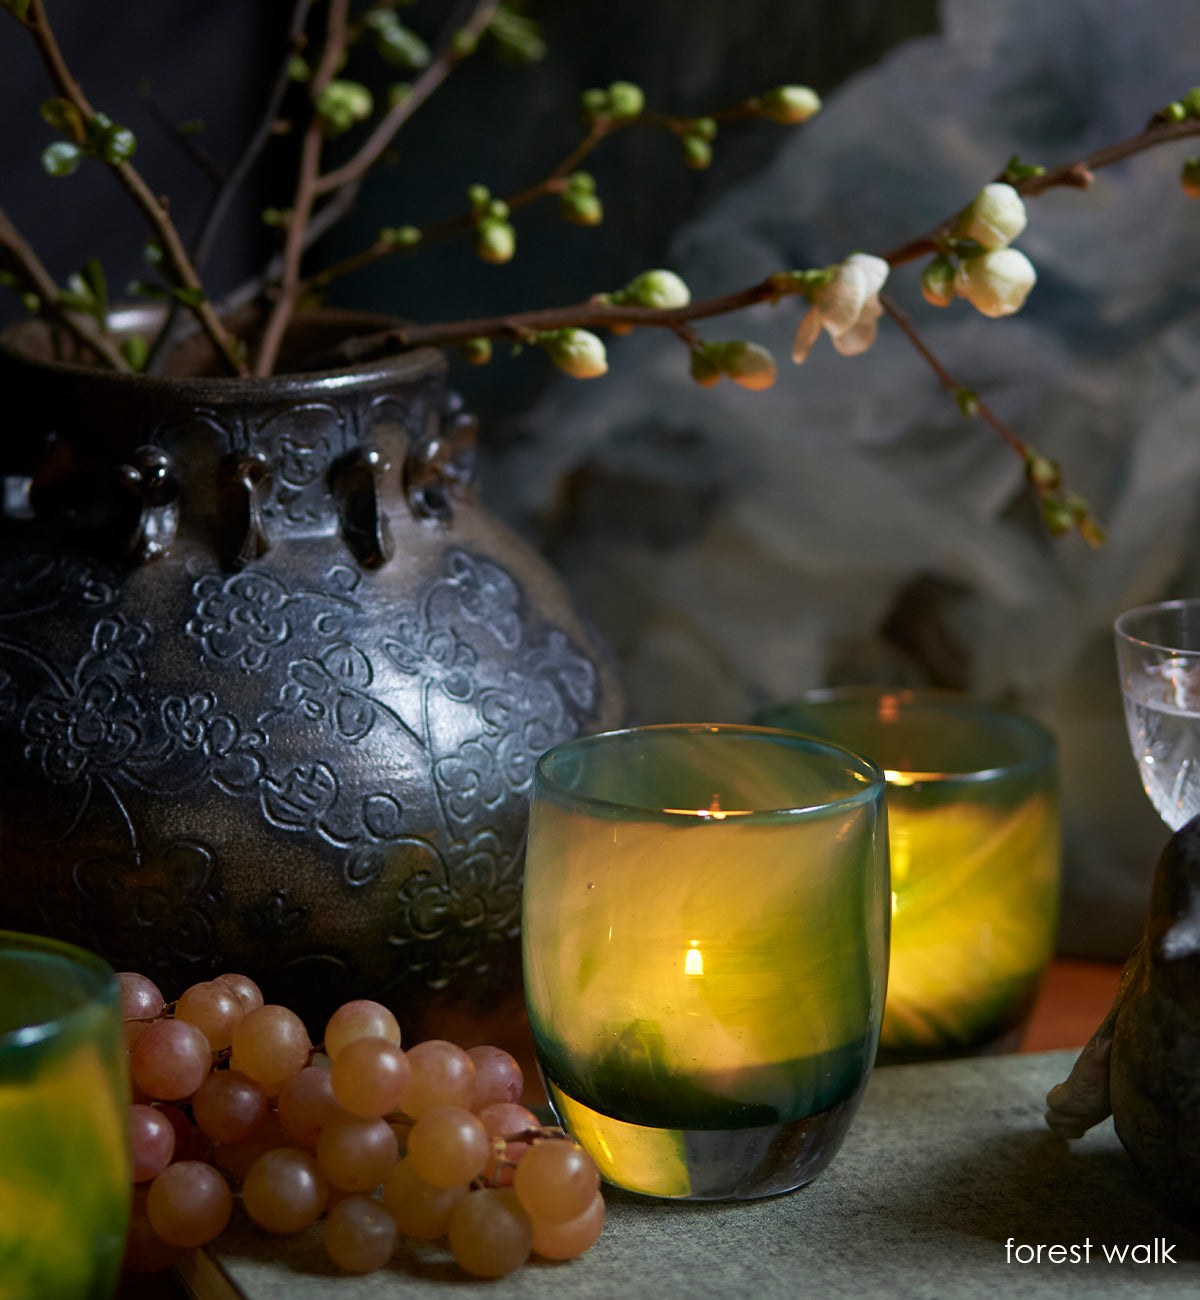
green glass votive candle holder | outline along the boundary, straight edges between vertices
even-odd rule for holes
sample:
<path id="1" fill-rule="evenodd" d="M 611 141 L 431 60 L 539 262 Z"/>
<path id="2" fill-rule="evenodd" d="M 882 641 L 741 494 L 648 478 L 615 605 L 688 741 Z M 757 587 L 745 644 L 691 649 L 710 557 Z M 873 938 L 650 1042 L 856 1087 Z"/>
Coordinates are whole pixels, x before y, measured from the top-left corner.
<path id="1" fill-rule="evenodd" d="M 885 996 L 890 900 L 883 776 L 871 763 L 837 746 L 765 728 L 671 724 L 570 740 L 541 757 L 535 773 L 524 884 L 523 939 L 526 997 L 538 1060 L 551 1104 L 563 1124 L 596 1161 L 606 1181 L 636 1193 L 683 1199 L 751 1198 L 787 1191 L 809 1182 L 833 1158 L 849 1126 L 873 1065 Z"/>
<path id="2" fill-rule="evenodd" d="M 909 1061 L 1016 1049 L 1054 947 L 1059 911 L 1061 844 L 1056 744 L 1051 732 L 1025 715 L 954 692 L 849 687 L 817 691 L 759 714 L 758 721 L 840 743 L 873 759 L 886 773 L 893 901 L 889 986 L 879 1051 L 880 1062 Z"/>
<path id="3" fill-rule="evenodd" d="M 99 957 L 66 943 L 0 930 L 0 1296 L 74 1300 L 107 1300 L 116 1290 L 124 1250 L 131 1195 L 128 1131 L 129 1098 L 119 990 L 114 973 Z"/>

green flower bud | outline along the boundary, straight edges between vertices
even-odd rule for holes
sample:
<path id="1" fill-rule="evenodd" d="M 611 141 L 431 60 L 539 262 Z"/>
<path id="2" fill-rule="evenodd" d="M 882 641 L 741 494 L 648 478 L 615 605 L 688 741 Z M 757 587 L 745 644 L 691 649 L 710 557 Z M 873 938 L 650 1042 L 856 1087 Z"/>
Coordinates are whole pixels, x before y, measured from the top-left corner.
<path id="1" fill-rule="evenodd" d="M 620 303 L 664 310 L 671 310 L 686 306 L 690 301 L 690 292 L 685 282 L 671 270 L 647 270 L 638 275 L 613 298 Z"/>
<path id="2" fill-rule="evenodd" d="M 961 386 L 954 389 L 954 398 L 960 413 L 964 418 L 973 418 L 979 414 L 979 399 L 977 393 L 970 389 Z"/>
<path id="3" fill-rule="evenodd" d="M 477 183 L 469 186 L 467 190 L 467 196 L 473 213 L 478 216 L 484 213 L 491 198 L 490 190 L 486 186 Z"/>
<path id="4" fill-rule="evenodd" d="M 557 367 L 573 377 L 583 379 L 597 377 L 606 373 L 608 368 L 604 345 L 596 335 L 586 330 L 574 327 L 540 333 L 535 341 L 546 350 L 551 359 Z"/>
<path id="5" fill-rule="evenodd" d="M 85 130 L 83 118 L 78 109 L 69 100 L 59 97 L 54 97 L 43 102 L 40 107 L 40 115 L 44 121 L 77 143 L 82 143 L 85 138 Z"/>
<path id="6" fill-rule="evenodd" d="M 568 191 L 580 194 L 591 194 L 595 192 L 596 184 L 591 174 L 585 171 L 579 170 L 569 174 L 566 179 L 566 187 Z"/>
<path id="7" fill-rule="evenodd" d="M 1186 107 L 1180 101 L 1174 101 L 1163 107 L 1158 116 L 1164 121 L 1171 123 L 1178 123 L 1186 120 L 1188 113 Z"/>
<path id="8" fill-rule="evenodd" d="M 97 153 L 103 161 L 111 165 L 118 165 L 127 161 L 135 154 L 137 146 L 134 134 L 126 128 L 112 125 L 101 132 L 97 144 Z"/>
<path id="9" fill-rule="evenodd" d="M 1200 198 L 1200 158 L 1193 157 L 1188 159 L 1183 163 L 1180 174 L 1180 186 L 1187 197 L 1194 199 Z"/>
<path id="10" fill-rule="evenodd" d="M 599 198 L 593 193 L 572 192 L 569 188 L 560 197 L 560 208 L 562 215 L 567 221 L 580 226 L 595 226 L 601 224 L 603 217 L 603 206 Z"/>
<path id="11" fill-rule="evenodd" d="M 468 28 L 459 28 L 453 34 L 450 42 L 453 53 L 458 57 L 466 57 L 474 53 L 478 45 L 478 36 Z"/>
<path id="12" fill-rule="evenodd" d="M 410 82 L 395 82 L 388 85 L 387 90 L 388 108 L 392 108 L 408 100 L 411 96 L 413 88 Z"/>
<path id="13" fill-rule="evenodd" d="M 508 205 L 505 201 L 498 199 L 493 199 L 488 202 L 484 215 L 488 218 L 502 221 L 507 220 L 510 214 L 510 210 Z"/>
<path id="14" fill-rule="evenodd" d="M 704 345 L 692 349 L 690 363 L 690 376 L 701 387 L 711 387 L 717 384 L 724 373 L 724 369 L 716 353 L 716 349 L 710 345 Z"/>
<path id="15" fill-rule="evenodd" d="M 639 116 L 644 111 L 644 94 L 639 85 L 625 81 L 615 81 L 608 87 L 608 111 L 613 120 L 617 122 L 629 121 Z"/>
<path id="16" fill-rule="evenodd" d="M 476 253 L 482 260 L 491 264 L 499 265 L 511 261 L 515 253 L 515 232 L 510 223 L 504 221 L 489 219 L 481 222 L 477 228 L 476 243 Z"/>
<path id="17" fill-rule="evenodd" d="M 714 139 L 718 131 L 718 123 L 711 117 L 702 117 L 690 121 L 688 125 L 688 134 L 694 134 L 707 141 Z"/>
<path id="18" fill-rule="evenodd" d="M 752 342 L 738 340 L 724 344 L 720 356 L 723 368 L 733 381 L 742 387 L 752 391 L 762 391 L 776 383 L 777 369 L 773 355 L 766 349 Z"/>
<path id="19" fill-rule="evenodd" d="M 760 115 L 776 122 L 787 125 L 803 123 L 815 115 L 822 106 L 820 98 L 811 88 L 801 85 L 784 85 L 769 91 L 758 100 L 758 111 Z"/>
<path id="20" fill-rule="evenodd" d="M 973 239 L 986 251 L 1005 247 L 1023 231 L 1027 223 L 1027 215 L 1023 201 L 1013 186 L 1002 182 L 993 182 L 983 187 L 961 215 L 954 228 L 954 234 L 959 238 Z"/>
<path id="21" fill-rule="evenodd" d="M 1013 248 L 1000 248 L 960 262 L 956 275 L 956 290 L 983 314 L 992 317 L 1000 317 L 1012 314 L 1019 310 L 1036 281 L 1036 271 L 1024 254 Z"/>
<path id="22" fill-rule="evenodd" d="M 460 352 L 466 362 L 475 366 L 487 364 L 492 359 L 493 349 L 491 340 L 486 337 L 475 337 L 465 340 L 460 346 Z"/>
<path id="23" fill-rule="evenodd" d="M 698 135 L 688 133 L 683 136 L 681 141 L 684 152 L 685 163 L 690 168 L 696 170 L 703 170 L 708 168 L 712 161 L 712 149 L 710 144 Z"/>
<path id="24" fill-rule="evenodd" d="M 373 31 L 375 48 L 382 58 L 392 65 L 412 70 L 422 69 L 431 62 L 431 54 L 429 48 L 422 38 L 400 22 L 394 11 L 387 9 L 370 10 L 365 18 L 366 25 Z"/>
<path id="25" fill-rule="evenodd" d="M 421 242 L 422 236 L 420 229 L 412 225 L 405 225 L 398 227 L 386 227 L 380 230 L 378 241 L 384 243 L 402 247 L 411 247 Z"/>
<path id="26" fill-rule="evenodd" d="M 1027 481 L 1039 491 L 1055 491 L 1061 486 L 1061 470 L 1059 465 L 1053 460 L 1031 449 L 1026 456 L 1025 467 Z"/>
<path id="27" fill-rule="evenodd" d="M 263 224 L 272 227 L 282 227 L 287 225 L 293 214 L 293 209 L 289 208 L 282 209 L 274 207 L 269 207 L 263 210 L 261 217 Z"/>
<path id="28" fill-rule="evenodd" d="M 1041 498 L 1041 503 L 1043 518 L 1051 534 L 1055 536 L 1061 536 L 1072 530 L 1075 524 L 1075 520 L 1072 511 L 1066 505 L 1055 498 L 1047 496 Z"/>
<path id="29" fill-rule="evenodd" d="M 35 293 L 31 291 L 26 291 L 20 295 L 20 299 L 22 306 L 30 315 L 34 315 L 38 314 L 41 308 L 41 301 L 39 296 Z"/>
<path id="30" fill-rule="evenodd" d="M 119 352 L 133 371 L 142 371 L 149 356 L 149 346 L 145 337 L 136 333 L 121 341 L 118 346 Z"/>
<path id="31" fill-rule="evenodd" d="M 949 305 L 955 295 L 955 267 L 951 259 L 943 254 L 932 259 L 923 270 L 920 281 L 922 294 L 931 305 L 942 307 Z"/>
<path id="32" fill-rule="evenodd" d="M 1188 117 L 1200 117 L 1200 87 L 1193 87 L 1180 99 Z"/>
<path id="33" fill-rule="evenodd" d="M 293 55 L 288 61 L 287 74 L 290 80 L 301 82 L 307 82 L 312 77 L 311 68 L 305 59 L 299 55 Z"/>
<path id="34" fill-rule="evenodd" d="M 546 56 L 547 46 L 541 35 L 541 28 L 538 22 L 501 5 L 495 11 L 487 29 L 489 35 L 496 44 L 500 56 L 512 62 L 525 63 L 538 62 Z"/>
<path id="35" fill-rule="evenodd" d="M 609 106 L 609 97 L 607 92 L 598 88 L 592 88 L 582 92 L 580 99 L 581 113 L 585 121 L 590 123 L 598 117 L 607 113 Z"/>
<path id="36" fill-rule="evenodd" d="M 69 141 L 57 141 L 46 147 L 41 156 L 42 167 L 51 177 L 68 177 L 76 171 L 83 156 L 83 150 L 77 145 Z"/>
<path id="37" fill-rule="evenodd" d="M 360 83 L 348 80 L 334 79 L 327 84 L 317 99 L 315 107 L 328 133 L 332 135 L 342 134 L 370 116 L 373 110 L 373 99 L 369 90 Z"/>

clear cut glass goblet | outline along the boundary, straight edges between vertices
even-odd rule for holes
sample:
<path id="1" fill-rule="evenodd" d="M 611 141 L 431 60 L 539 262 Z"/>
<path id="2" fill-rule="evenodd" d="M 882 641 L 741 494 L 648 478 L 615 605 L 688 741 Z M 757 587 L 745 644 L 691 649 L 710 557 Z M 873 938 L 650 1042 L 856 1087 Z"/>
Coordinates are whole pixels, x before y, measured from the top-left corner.
<path id="1" fill-rule="evenodd" d="M 1173 832 L 1200 813 L 1200 599 L 1170 601 L 1130 609 L 1116 619 L 1114 628 L 1127 727 L 1132 748 L 1147 796 Z"/>

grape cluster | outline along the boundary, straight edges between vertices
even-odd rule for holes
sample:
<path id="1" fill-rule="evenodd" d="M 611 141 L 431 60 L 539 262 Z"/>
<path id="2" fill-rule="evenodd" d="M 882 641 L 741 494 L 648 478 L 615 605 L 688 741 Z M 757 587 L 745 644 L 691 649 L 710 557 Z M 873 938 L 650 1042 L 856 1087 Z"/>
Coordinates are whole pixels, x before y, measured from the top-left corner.
<path id="1" fill-rule="evenodd" d="M 351 1001 L 334 1012 L 326 1027 L 322 1050 L 315 1050 L 301 1019 L 284 1006 L 267 1004 L 254 981 L 233 973 L 189 987 L 171 1008 L 153 982 L 136 972 L 119 974 L 132 1092 L 129 1120 L 135 1189 L 125 1268 L 144 1273 L 170 1266 L 186 1249 L 211 1242 L 227 1227 L 238 1188 L 245 1211 L 265 1232 L 297 1233 L 324 1217 L 324 1244 L 333 1262 L 351 1273 L 369 1273 L 389 1263 L 400 1234 L 427 1241 L 444 1237 L 455 1260 L 468 1274 L 488 1278 L 504 1276 L 522 1265 L 533 1251 L 552 1259 L 571 1259 L 591 1247 L 603 1228 L 605 1208 L 595 1164 L 583 1150 L 518 1103 L 524 1082 L 518 1061 L 497 1046 L 462 1047 L 432 1039 L 402 1050 L 398 1022 L 387 1008 L 370 1000 Z"/>

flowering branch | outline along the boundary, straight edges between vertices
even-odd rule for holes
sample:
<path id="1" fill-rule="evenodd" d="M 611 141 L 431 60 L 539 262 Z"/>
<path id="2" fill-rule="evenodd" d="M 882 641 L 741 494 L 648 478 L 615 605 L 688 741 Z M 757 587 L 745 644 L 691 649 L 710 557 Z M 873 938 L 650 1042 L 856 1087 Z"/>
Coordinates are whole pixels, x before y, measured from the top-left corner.
<path id="1" fill-rule="evenodd" d="M 95 150 L 117 178 L 151 225 L 174 272 L 179 287 L 208 337 L 234 373 L 246 373 L 235 343 L 221 323 L 207 298 L 193 265 L 165 208 L 128 160 L 133 150 L 132 136 L 122 132 L 95 111 L 66 64 L 48 22 L 43 0 L 30 0 L 27 15 L 18 19 L 30 33 L 53 82 L 77 115 L 82 135 L 90 129 L 99 136 Z"/>
<path id="2" fill-rule="evenodd" d="M 60 289 L 32 248 L 5 214 L 0 209 L 0 249 L 8 254 L 8 259 L 17 268 L 16 277 L 23 294 L 32 294 L 34 300 L 28 303 L 32 311 L 52 314 L 81 343 L 101 357 L 114 369 L 127 371 L 131 368 L 111 338 L 104 334 L 99 323 L 90 316 L 70 309 L 60 301 Z M 0 273 L 6 276 L 14 274 L 7 270 Z"/>

